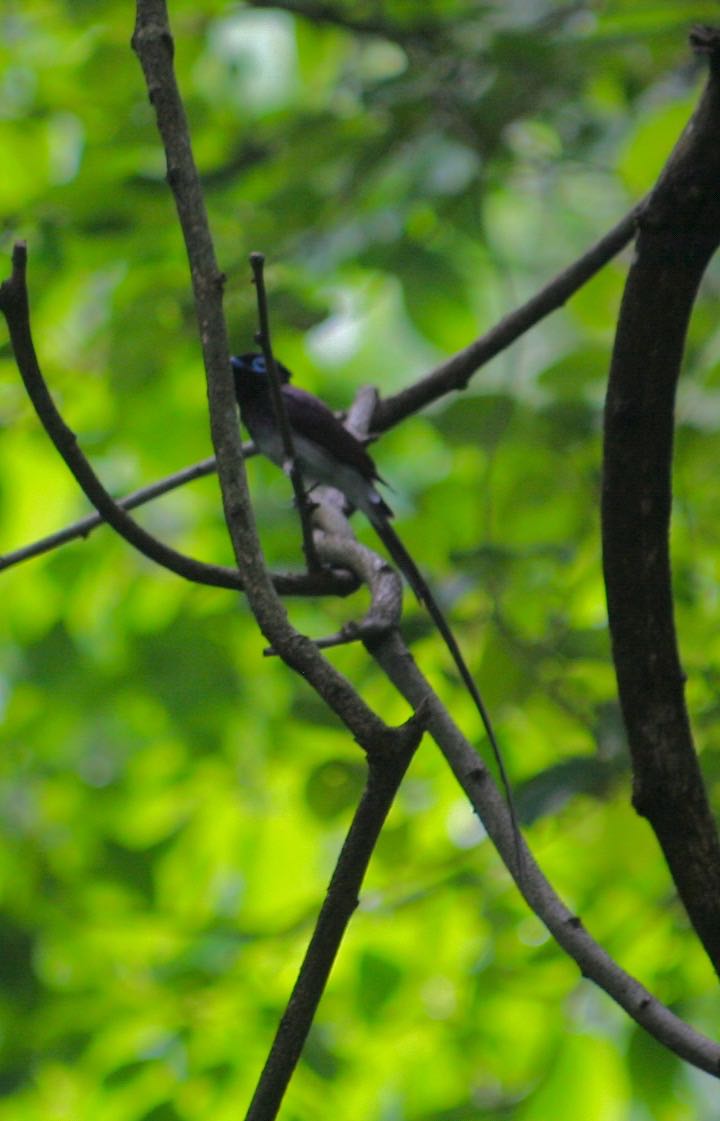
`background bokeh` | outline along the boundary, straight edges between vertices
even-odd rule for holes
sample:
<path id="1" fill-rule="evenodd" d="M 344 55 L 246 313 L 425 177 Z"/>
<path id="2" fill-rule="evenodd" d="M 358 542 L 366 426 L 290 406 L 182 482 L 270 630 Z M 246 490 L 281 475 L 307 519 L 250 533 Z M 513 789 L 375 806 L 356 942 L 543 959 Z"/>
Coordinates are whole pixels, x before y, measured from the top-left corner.
<path id="1" fill-rule="evenodd" d="M 243 600 L 228 592 L 189 585 L 149 564 L 103 528 L 86 540 L 2 573 L 0 632 L 0 1121 L 229 1121 L 242 1115 L 296 970 L 362 780 L 361 754 L 305 684 L 269 658 Z M 226 285 L 232 346 L 247 350 L 255 325 L 247 253 L 267 253 L 276 351 L 303 385 L 344 406 L 363 382 L 395 391 L 480 334 L 615 223 L 650 186 L 694 106 L 704 76 L 685 43 L 691 21 L 716 19 L 717 3 L 416 0 L 238 5 L 216 0 L 171 0 L 177 66 Z M 716 979 L 693 937 L 649 829 L 631 810 L 629 773 L 609 651 L 599 553 L 598 501 L 602 396 L 627 258 L 620 258 L 548 320 L 479 373 L 468 390 L 401 424 L 374 447 L 405 540 L 438 589 L 494 717 L 533 851 L 565 899 L 620 963 L 698 1028 L 717 1035 Z M 663 1051 L 577 973 L 522 903 L 429 739 L 418 753 L 373 860 L 364 894 L 282 1113 L 283 1119 L 693 1121 L 717 1117 L 716 1083 Z M 151 109 L 130 41 L 133 6 L 119 0 L 5 0 L 0 11 L 0 249 L 6 262 L 15 237 L 28 238 L 33 324 L 42 367 L 66 418 L 107 484 L 117 495 L 210 454 L 205 392 L 186 265 Z M 694 725 L 711 796 L 717 797 L 719 689 L 720 271 L 711 268 L 693 319 L 679 400 L 673 548 L 678 620 Z M 0 548 L 4 552 L 59 528 L 87 509 L 26 402 L 3 327 L 0 337 Z M 202 559 L 230 562 L 216 481 L 211 476 L 145 508 L 138 517 L 162 538 Z M 249 464 L 266 555 L 279 568 L 299 564 L 298 532 L 286 483 L 270 465 Z M 408 595 L 405 627 L 415 653 L 465 730 L 482 747 L 478 720 L 427 620 Z M 403 721 L 408 711 L 359 648 L 331 655 L 388 721 Z M 362 594 L 348 601 L 291 603 L 295 624 L 317 636 L 362 612 Z"/>

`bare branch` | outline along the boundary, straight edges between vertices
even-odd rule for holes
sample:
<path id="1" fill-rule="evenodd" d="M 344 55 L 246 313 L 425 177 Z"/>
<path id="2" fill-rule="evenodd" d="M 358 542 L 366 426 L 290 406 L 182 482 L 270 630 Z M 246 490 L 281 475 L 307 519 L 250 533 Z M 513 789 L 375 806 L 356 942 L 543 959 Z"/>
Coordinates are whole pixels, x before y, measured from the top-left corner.
<path id="1" fill-rule="evenodd" d="M 524 842 L 519 874 L 515 834 L 507 805 L 486 767 L 452 720 L 449 714 L 420 672 L 398 633 L 394 631 L 369 647 L 372 654 L 403 696 L 415 707 L 424 702 L 430 715 L 427 726 L 529 905 L 565 951 L 575 960 L 584 976 L 598 985 L 639 1024 L 661 1043 L 686 1061 L 716 1077 L 720 1077 L 720 1046 L 684 1022 L 650 994 L 640 983 L 622 969 L 588 933 L 577 916 L 568 910 L 544 876 Z"/>
<path id="2" fill-rule="evenodd" d="M 576 961 L 583 975 L 601 988 L 638 1023 L 665 1046 L 685 1060 L 720 1078 L 720 1046 L 697 1032 L 668 1009 L 617 964 L 583 927 L 581 920 L 565 906 L 543 874 L 522 837 L 517 834 L 510 809 L 477 751 L 465 738 L 413 660 L 395 625 L 381 629 L 364 645 L 405 699 L 418 711 L 422 705 L 429 730 L 527 902 L 564 951 Z M 350 567 L 371 587 L 374 603 L 379 585 L 377 563 L 380 558 L 354 541 L 348 521 L 339 515 L 326 525 L 330 533 L 317 535 L 320 558 Z M 372 402 L 370 398 L 360 402 L 360 425 L 363 406 L 367 409 Z"/>
<path id="3" fill-rule="evenodd" d="M 621 701 L 633 762 L 635 808 L 649 820 L 658 838 L 686 910 L 716 970 L 720 973 L 720 844 L 695 753 L 684 696 L 685 676 L 680 665 L 674 622 L 668 537 L 671 508 L 671 475 L 675 393 L 681 365 L 687 326 L 701 276 L 720 241 L 720 148 L 720 33 L 698 28 L 695 34 L 703 53 L 710 53 L 711 73 L 700 104 L 673 151 L 641 218 L 634 259 L 628 276 L 617 331 L 606 404 L 602 515 L 604 566 L 614 658 Z"/>
<path id="4" fill-rule="evenodd" d="M 74 433 L 63 420 L 49 392 L 38 363 L 31 332 L 26 276 L 27 252 L 25 243 L 17 243 L 13 249 L 11 277 L 0 284 L 0 310 L 5 315 L 18 368 L 29 396 L 46 431 L 86 496 L 98 511 L 99 517 L 145 556 L 185 579 L 205 585 L 243 591 L 244 583 L 236 570 L 195 560 L 164 544 L 129 517 L 122 505 L 110 496 L 79 447 Z M 315 594 L 343 585 L 350 591 L 356 584 L 339 574 L 320 572 L 274 577 L 278 592 L 289 594 Z M 0 570 L 45 550 L 42 541 L 0 559 Z M 78 524 L 84 528 L 71 527 L 52 537 L 48 549 L 68 539 L 89 531 L 84 527 L 86 520 Z M 156 493 L 160 484 L 153 484 L 152 490 Z M 138 498 L 133 505 L 141 504 Z"/>
<path id="5" fill-rule="evenodd" d="M 424 726 L 424 710 L 422 705 L 405 729 L 408 740 L 391 753 L 377 751 L 369 756 L 369 769 L 365 788 L 337 863 L 295 985 L 266 1061 L 246 1117 L 246 1121 L 272 1121 L 276 1116 L 286 1089 L 300 1055 L 343 937 L 358 901 L 358 894 L 370 859 L 386 817 L 422 734 Z M 364 619 L 356 625 L 357 632 L 369 639 L 394 630 L 399 623 L 402 604 L 402 586 L 400 578 L 379 556 L 356 541 L 342 509 L 342 495 L 327 488 L 320 488 L 320 500 L 313 513 L 318 554 L 325 564 L 339 564 L 351 570 L 369 587 L 372 604 Z"/>
<path id="6" fill-rule="evenodd" d="M 370 761 L 367 782 L 336 865 L 296 982 L 246 1115 L 246 1121 L 274 1121 L 286 1089 L 301 1053 L 347 926 L 358 904 L 358 895 L 372 854 L 387 816 L 423 732 L 422 714 L 418 711 L 412 718 L 409 727 L 413 734 L 402 751 L 392 754 L 378 751 Z"/>
<path id="7" fill-rule="evenodd" d="M 172 190 L 188 256 L 207 380 L 211 431 L 226 518 L 238 566 L 242 574 L 248 602 L 265 637 L 286 663 L 303 676 L 342 720 L 367 752 L 376 751 L 381 743 L 390 751 L 404 730 L 389 729 L 357 694 L 348 681 L 328 662 L 310 640 L 294 631 L 269 577 L 260 548 L 246 482 L 231 373 L 228 340 L 222 307 L 223 277 L 217 265 L 197 169 L 193 158 L 188 127 L 173 68 L 173 45 L 165 0 L 137 0 L 133 45 L 141 64 L 166 154 L 168 182 Z"/>
<path id="8" fill-rule="evenodd" d="M 463 387 L 472 374 L 548 314 L 560 306 L 627 243 L 644 204 L 641 203 L 585 254 L 550 282 L 526 303 L 503 319 L 483 336 L 423 378 L 383 401 L 376 396 L 371 428 L 378 432 L 384 431 L 444 394 Z M 320 577 L 300 575 L 275 576 L 273 581 L 277 591 L 283 595 L 348 594 L 358 586 L 343 573 L 326 574 Z M 61 531 L 0 557 L 0 570 L 34 557 L 86 534 L 105 520 L 98 515 L 91 515 Z M 184 471 L 141 489 L 117 504 L 129 510 L 188 481 Z M 243 447 L 243 456 L 252 455 L 251 444 Z M 200 477 L 192 467 L 186 469 L 190 478 Z"/>
<path id="9" fill-rule="evenodd" d="M 12 276 L 0 285 L 0 307 L 7 321 L 16 361 L 28 394 L 45 429 L 86 495 L 107 523 L 146 556 L 187 579 L 226 588 L 242 588 L 242 581 L 235 571 L 212 565 L 206 565 L 187 557 L 159 541 L 141 527 L 111 498 L 78 446 L 75 434 L 65 423 L 52 400 L 40 370 L 31 334 L 26 278 L 27 251 L 24 243 L 16 243 L 12 257 Z"/>
<path id="10" fill-rule="evenodd" d="M 79 538 L 85 538 L 95 529 L 105 524 L 105 519 L 97 513 L 86 516 L 60 530 L 10 552 L 0 556 L 0 571 L 8 568 L 43 554 Z M 215 457 L 210 457 L 183 469 L 135 491 L 123 498 L 116 500 L 118 505 L 125 510 L 136 508 L 193 480 L 207 476 L 215 471 Z"/>
<path id="11" fill-rule="evenodd" d="M 486 333 L 424 377 L 394 395 L 379 401 L 371 423 L 373 432 L 384 431 L 415 412 L 452 391 L 465 389 L 474 373 L 549 314 L 560 307 L 627 244 L 633 236 L 645 201 L 638 204 L 618 223 L 582 256 L 555 277 L 526 302 L 506 316 Z"/>

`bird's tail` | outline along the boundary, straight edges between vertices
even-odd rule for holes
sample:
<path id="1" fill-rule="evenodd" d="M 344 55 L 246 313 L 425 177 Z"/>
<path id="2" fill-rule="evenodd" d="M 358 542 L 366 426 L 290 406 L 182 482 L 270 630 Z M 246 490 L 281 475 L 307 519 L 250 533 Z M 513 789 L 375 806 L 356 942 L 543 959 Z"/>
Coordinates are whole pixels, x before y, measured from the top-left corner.
<path id="1" fill-rule="evenodd" d="M 453 633 L 422 574 L 389 521 L 386 513 L 375 510 L 371 519 L 372 525 L 391 557 L 410 585 L 419 601 L 423 603 L 436 626 L 475 705 L 487 735 L 505 793 L 515 840 L 518 871 L 522 872 L 522 849 L 516 811 L 509 778 L 489 714 Z"/>
<path id="2" fill-rule="evenodd" d="M 410 554 L 388 520 L 388 516 L 384 512 L 380 515 L 376 512 L 372 520 L 373 527 L 393 560 L 413 590 L 419 602 L 425 604 L 432 615 L 429 601 L 432 597 L 426 582 Z"/>

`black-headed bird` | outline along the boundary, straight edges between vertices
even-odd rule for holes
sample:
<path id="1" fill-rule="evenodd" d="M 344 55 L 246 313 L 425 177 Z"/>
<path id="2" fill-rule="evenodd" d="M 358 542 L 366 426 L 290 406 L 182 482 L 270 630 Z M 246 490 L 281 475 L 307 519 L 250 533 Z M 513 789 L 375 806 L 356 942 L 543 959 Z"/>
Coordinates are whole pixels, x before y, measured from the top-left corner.
<path id="1" fill-rule="evenodd" d="M 389 522 L 394 514 L 377 489 L 376 483 L 382 482 L 372 458 L 361 441 L 346 429 L 321 399 L 291 384 L 290 370 L 276 361 L 286 414 L 291 432 L 295 457 L 305 485 L 310 489 L 317 485 L 331 486 L 342 492 L 350 505 L 365 514 L 420 601 L 429 606 L 430 592 L 425 579 Z M 282 468 L 287 460 L 275 413 L 265 359 L 259 352 L 231 358 L 236 394 L 242 420 L 260 453 Z"/>

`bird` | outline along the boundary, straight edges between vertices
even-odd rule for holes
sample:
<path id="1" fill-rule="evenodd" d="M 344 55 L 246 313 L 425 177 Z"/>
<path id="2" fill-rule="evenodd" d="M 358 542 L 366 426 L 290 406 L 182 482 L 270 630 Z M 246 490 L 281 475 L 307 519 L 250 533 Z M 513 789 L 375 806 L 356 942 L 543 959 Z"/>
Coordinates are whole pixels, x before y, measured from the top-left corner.
<path id="1" fill-rule="evenodd" d="M 292 384 L 290 371 L 281 362 L 276 362 L 285 409 L 291 433 L 295 457 L 308 490 L 318 485 L 329 485 L 342 492 L 350 506 L 358 509 L 366 516 L 421 602 L 425 601 L 429 591 L 418 568 L 389 523 L 394 514 L 377 489 L 377 483 L 384 482 L 365 446 L 337 418 L 330 408 L 318 397 Z M 242 420 L 259 452 L 283 469 L 287 458 L 274 408 L 264 354 L 251 353 L 231 358 L 236 395 Z"/>
<path id="2" fill-rule="evenodd" d="M 519 832 L 509 778 L 488 712 L 454 635 L 428 583 L 390 522 L 393 512 L 376 487 L 385 483 L 365 445 L 350 432 L 320 398 L 291 383 L 292 376 L 288 368 L 276 360 L 280 390 L 292 439 L 294 456 L 306 486 L 326 485 L 341 491 L 351 508 L 357 508 L 365 515 L 395 563 L 434 622 L 481 717 L 506 794 L 516 840 Z M 281 468 L 285 469 L 287 457 L 273 401 L 270 377 L 264 353 L 252 352 L 230 358 L 240 416 L 258 451 Z"/>

